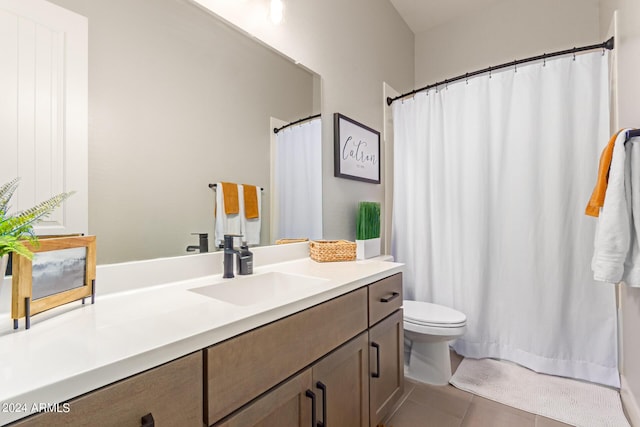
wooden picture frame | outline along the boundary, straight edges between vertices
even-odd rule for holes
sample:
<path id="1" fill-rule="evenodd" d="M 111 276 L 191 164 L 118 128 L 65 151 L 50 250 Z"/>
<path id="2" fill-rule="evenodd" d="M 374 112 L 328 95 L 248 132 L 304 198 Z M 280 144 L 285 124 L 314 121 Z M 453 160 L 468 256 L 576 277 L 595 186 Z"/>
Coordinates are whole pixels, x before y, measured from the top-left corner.
<path id="1" fill-rule="evenodd" d="M 91 297 L 91 303 L 95 302 L 96 252 L 96 236 L 76 236 L 55 238 L 40 239 L 37 246 L 26 244 L 29 249 L 34 253 L 34 259 L 30 260 L 23 256 L 14 256 L 13 263 L 11 315 L 14 329 L 18 329 L 18 319 L 25 318 L 25 329 L 30 329 L 30 317 L 34 315 L 71 302 L 81 300 L 84 305 L 86 297 Z"/>
<path id="2" fill-rule="evenodd" d="M 379 132 L 339 113 L 334 113 L 334 176 L 349 179 L 378 184 L 380 183 L 380 136 Z"/>

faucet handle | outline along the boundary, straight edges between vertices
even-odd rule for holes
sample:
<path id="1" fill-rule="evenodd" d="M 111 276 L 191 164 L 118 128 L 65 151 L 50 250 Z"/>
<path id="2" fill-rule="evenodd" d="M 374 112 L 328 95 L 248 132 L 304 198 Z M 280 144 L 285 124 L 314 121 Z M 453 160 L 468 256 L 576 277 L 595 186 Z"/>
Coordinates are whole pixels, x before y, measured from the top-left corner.
<path id="1" fill-rule="evenodd" d="M 224 237 L 224 248 L 227 249 L 232 249 L 233 247 L 233 242 L 234 238 L 239 237 L 243 237 L 242 235 L 238 234 L 225 234 Z"/>

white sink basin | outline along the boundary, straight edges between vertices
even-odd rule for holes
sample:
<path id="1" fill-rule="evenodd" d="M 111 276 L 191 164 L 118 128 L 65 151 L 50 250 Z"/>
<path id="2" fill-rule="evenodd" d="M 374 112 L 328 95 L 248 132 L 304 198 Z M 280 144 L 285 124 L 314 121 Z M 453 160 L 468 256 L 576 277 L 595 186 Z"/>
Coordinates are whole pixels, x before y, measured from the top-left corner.
<path id="1" fill-rule="evenodd" d="M 191 291 L 212 298 L 236 305 L 242 306 L 246 306 L 264 302 L 268 300 L 286 297 L 296 293 L 305 288 L 323 283 L 328 281 L 328 279 L 277 272 L 269 272 L 248 276 L 238 276 L 232 279 L 224 279 L 224 281 L 198 288 L 188 289 Z"/>

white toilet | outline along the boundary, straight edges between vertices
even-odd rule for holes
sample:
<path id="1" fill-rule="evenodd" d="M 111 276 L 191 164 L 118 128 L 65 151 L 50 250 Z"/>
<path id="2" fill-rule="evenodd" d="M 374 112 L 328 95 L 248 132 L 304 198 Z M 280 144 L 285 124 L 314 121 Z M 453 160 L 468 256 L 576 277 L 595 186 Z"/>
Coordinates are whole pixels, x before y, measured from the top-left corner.
<path id="1" fill-rule="evenodd" d="M 466 328 L 466 317 L 463 313 L 447 307 L 435 304 L 423 302 L 404 300 L 403 304 L 404 312 L 404 333 L 405 339 L 410 341 L 410 356 L 405 358 L 405 376 L 416 381 L 437 385 L 443 385 L 448 383 L 452 374 L 449 349 L 449 342 L 463 335 Z"/>

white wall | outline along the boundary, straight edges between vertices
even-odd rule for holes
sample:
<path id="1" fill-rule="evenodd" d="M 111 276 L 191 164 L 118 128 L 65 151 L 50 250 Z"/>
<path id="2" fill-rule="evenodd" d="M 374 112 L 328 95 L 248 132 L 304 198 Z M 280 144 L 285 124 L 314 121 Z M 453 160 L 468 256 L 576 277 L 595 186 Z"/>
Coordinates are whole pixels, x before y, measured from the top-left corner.
<path id="1" fill-rule="evenodd" d="M 477 13 L 462 16 L 446 24 L 416 35 L 415 50 L 415 75 L 416 87 L 420 87 L 469 72 L 491 66 L 548 52 L 601 42 L 599 31 L 599 13 L 598 0 L 508 0 L 497 3 Z"/>
<path id="2" fill-rule="evenodd" d="M 186 246 L 199 244 L 192 232 L 208 232 L 213 251 L 213 217 L 215 193 L 206 185 L 211 182 L 226 181 L 255 184 L 264 187 L 262 242 L 269 243 L 270 116 L 290 121 L 319 112 L 319 103 L 315 106 L 317 84 L 313 75 L 185 0 L 50 0 L 89 18 L 89 233 L 97 235 L 97 251 L 99 264 L 186 254 Z"/>
<path id="3" fill-rule="evenodd" d="M 384 202 L 385 183 L 378 185 L 337 178 L 333 177 L 333 113 L 339 112 L 379 131 L 383 129 L 383 85 L 385 81 L 398 90 L 410 90 L 413 85 L 413 34 L 388 0 L 284 0 L 285 10 L 284 22 L 276 26 L 269 21 L 267 14 L 269 1 L 265 0 L 247 0 L 243 2 L 231 2 L 224 0 L 196 0 L 212 11 L 318 73 L 322 76 L 323 146 L 323 217 L 325 238 L 355 239 L 356 202 L 365 200 Z"/>
<path id="4" fill-rule="evenodd" d="M 617 85 L 617 95 L 618 127 L 640 127 L 640 80 L 639 76 L 640 64 L 640 26 L 638 22 L 640 15 L 640 2 L 636 0 L 601 0 L 600 33 L 605 35 L 611 22 L 613 11 L 617 10 L 618 23 L 616 45 L 616 52 L 618 64 Z M 640 425 L 640 340 L 638 340 L 638 330 L 640 326 L 640 289 L 623 286 L 621 298 L 622 326 L 622 390 L 623 402 L 634 425 Z"/>

